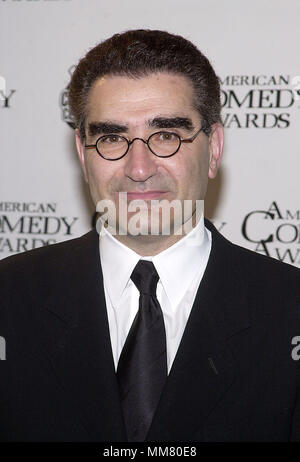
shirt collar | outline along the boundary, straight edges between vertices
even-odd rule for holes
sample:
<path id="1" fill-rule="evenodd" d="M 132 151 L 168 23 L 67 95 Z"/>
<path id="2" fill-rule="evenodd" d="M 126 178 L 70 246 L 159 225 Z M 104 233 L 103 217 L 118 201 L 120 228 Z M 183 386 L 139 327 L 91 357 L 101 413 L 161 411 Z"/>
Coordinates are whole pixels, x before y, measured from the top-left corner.
<path id="1" fill-rule="evenodd" d="M 99 243 L 102 271 L 106 288 L 113 305 L 117 306 L 121 300 L 123 292 L 129 280 L 133 270 L 140 259 L 142 257 L 119 241 L 103 227 L 102 228 L 99 234 Z"/>
<path id="2" fill-rule="evenodd" d="M 99 240 L 101 263 L 105 285 L 112 303 L 116 306 L 120 303 L 124 290 L 127 285 L 133 270 L 140 259 L 146 259 L 152 261 L 159 275 L 161 283 L 172 306 L 176 307 L 188 289 L 192 281 L 199 272 L 199 265 L 203 265 L 204 271 L 209 256 L 211 241 L 211 232 L 205 228 L 203 214 L 197 225 L 185 236 L 167 249 L 152 257 L 142 257 L 119 241 L 103 227 L 99 236 Z"/>
<path id="3" fill-rule="evenodd" d="M 211 245 L 211 232 L 205 228 L 203 214 L 197 225 L 185 236 L 176 243 L 160 253 L 153 257 L 153 263 L 157 271 L 168 298 L 172 306 L 176 307 L 197 275 L 199 275 L 200 271 L 204 272 L 209 256 Z"/>

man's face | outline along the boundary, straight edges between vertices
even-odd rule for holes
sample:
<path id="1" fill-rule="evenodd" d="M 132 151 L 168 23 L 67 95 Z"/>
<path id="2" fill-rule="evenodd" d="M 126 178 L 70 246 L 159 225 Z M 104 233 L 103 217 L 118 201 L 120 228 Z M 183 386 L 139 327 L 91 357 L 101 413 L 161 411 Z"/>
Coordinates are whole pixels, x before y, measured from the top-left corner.
<path id="1" fill-rule="evenodd" d="M 100 157 L 95 149 L 85 149 L 77 132 L 76 137 L 77 147 L 85 178 L 89 185 L 92 198 L 95 204 L 104 199 L 112 200 L 118 208 L 118 192 L 127 192 L 128 201 L 139 198 L 150 204 L 150 199 L 174 201 L 178 200 L 182 202 L 188 199 L 194 201 L 204 199 L 208 180 L 216 175 L 222 151 L 223 135 L 222 127 L 216 123 L 209 138 L 201 131 L 192 143 L 182 143 L 178 152 L 173 157 L 163 158 L 155 156 L 141 140 L 135 140 L 125 157 L 113 162 Z M 194 92 L 192 85 L 184 76 L 165 73 L 156 73 L 145 77 L 136 79 L 120 76 L 105 76 L 97 80 L 89 93 L 86 122 L 86 144 L 94 144 L 100 136 L 110 133 L 123 135 L 130 140 L 136 137 L 146 140 L 152 133 L 163 130 L 175 132 L 183 139 L 191 137 L 201 126 L 200 116 L 193 104 Z"/>

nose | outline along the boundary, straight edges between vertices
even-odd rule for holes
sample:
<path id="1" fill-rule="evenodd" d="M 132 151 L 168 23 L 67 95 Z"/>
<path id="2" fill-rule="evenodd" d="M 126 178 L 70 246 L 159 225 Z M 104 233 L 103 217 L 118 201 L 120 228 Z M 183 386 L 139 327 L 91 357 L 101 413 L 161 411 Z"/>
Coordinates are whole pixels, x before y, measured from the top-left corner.
<path id="1" fill-rule="evenodd" d="M 132 180 L 136 182 L 145 182 L 149 178 L 155 174 L 157 170 L 157 158 L 149 149 L 146 141 L 141 138 L 133 138 L 130 143 L 129 151 L 126 156 L 125 175 Z"/>

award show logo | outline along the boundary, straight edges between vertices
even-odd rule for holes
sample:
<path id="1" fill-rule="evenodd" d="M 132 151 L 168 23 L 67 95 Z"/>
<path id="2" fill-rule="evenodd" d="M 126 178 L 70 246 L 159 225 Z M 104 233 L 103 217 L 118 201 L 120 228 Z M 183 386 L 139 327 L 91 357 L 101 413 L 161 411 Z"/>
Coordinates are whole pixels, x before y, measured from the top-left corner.
<path id="1" fill-rule="evenodd" d="M 223 110 L 223 119 L 225 128 L 289 128 L 291 121 L 291 114 L 293 107 L 300 108 L 300 76 L 280 75 L 227 75 L 222 81 L 221 101 Z"/>
<path id="2" fill-rule="evenodd" d="M 63 121 L 67 123 L 70 127 L 74 129 L 75 127 L 74 121 L 72 116 L 70 112 L 68 99 L 69 87 L 69 83 L 63 90 L 60 95 L 60 105 L 62 112 L 62 117 Z M 72 76 L 73 70 L 74 72 L 76 65 L 72 65 L 68 70 L 70 77 Z"/>
<path id="3" fill-rule="evenodd" d="M 257 252 L 277 259 L 283 262 L 291 264 L 295 266 L 300 266 L 300 210 L 290 210 L 281 208 L 278 202 L 273 201 L 266 210 L 255 210 L 248 213 L 245 217 L 242 224 L 242 235 L 247 241 L 253 244 L 253 250 Z"/>
<path id="4" fill-rule="evenodd" d="M 14 89 L 7 90 L 6 83 L 6 79 L 2 76 L 0 76 L 0 107 L 3 108 L 8 108 L 12 106 L 10 106 L 10 102 L 12 95 L 17 91 Z"/>
<path id="5" fill-rule="evenodd" d="M 63 216 L 57 213 L 57 203 L 17 202 L 0 202 L 0 258 L 25 251 L 55 243 L 72 237 L 75 233 L 74 227 L 78 220 L 78 217 L 73 217 Z"/>

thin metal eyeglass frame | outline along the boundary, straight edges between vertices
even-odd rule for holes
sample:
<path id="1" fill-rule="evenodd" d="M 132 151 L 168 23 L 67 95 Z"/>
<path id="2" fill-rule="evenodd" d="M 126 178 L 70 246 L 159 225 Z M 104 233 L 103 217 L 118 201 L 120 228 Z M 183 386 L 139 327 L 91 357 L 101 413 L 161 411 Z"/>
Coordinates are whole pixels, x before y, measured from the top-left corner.
<path id="1" fill-rule="evenodd" d="M 91 145 L 86 145 L 85 143 L 85 148 L 89 149 L 96 148 L 97 153 L 106 160 L 113 161 L 119 160 L 125 156 L 128 152 L 131 145 L 135 140 L 140 140 L 144 142 L 148 147 L 151 152 L 156 156 L 162 158 L 167 158 L 172 156 L 176 154 L 180 148 L 182 143 L 189 143 L 193 142 L 200 132 L 204 130 L 204 127 L 201 127 L 191 138 L 183 139 L 175 132 L 163 131 L 156 132 L 151 134 L 147 140 L 142 139 L 137 137 L 129 140 L 124 136 L 112 133 L 107 134 L 102 136 L 98 138 L 95 144 Z M 114 135 L 119 136 L 125 140 L 126 140 L 128 146 L 124 154 L 118 158 L 112 159 L 104 157 L 98 149 L 98 144 L 99 140 L 108 136 L 112 136 Z M 149 141 L 151 137 L 161 133 L 167 133 L 172 134 L 178 137 L 179 141 L 179 145 L 175 152 L 171 154 L 166 156 L 162 156 L 157 154 L 153 151 L 149 145 Z"/>

